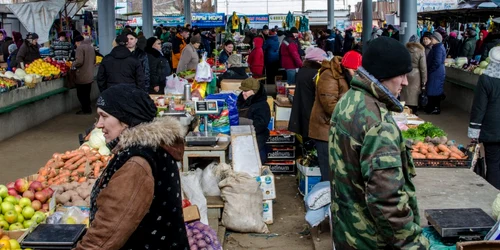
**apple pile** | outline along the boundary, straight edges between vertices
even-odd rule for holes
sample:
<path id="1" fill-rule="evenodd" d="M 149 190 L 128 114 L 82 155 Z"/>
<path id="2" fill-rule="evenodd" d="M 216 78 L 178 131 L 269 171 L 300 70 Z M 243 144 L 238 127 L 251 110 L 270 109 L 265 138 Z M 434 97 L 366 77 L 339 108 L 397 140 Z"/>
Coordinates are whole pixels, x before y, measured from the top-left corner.
<path id="1" fill-rule="evenodd" d="M 29 182 L 24 179 L 19 179 L 6 185 L 0 185 L 0 229 L 13 231 L 28 228 L 34 223 L 40 223 L 45 220 L 45 214 L 49 209 L 49 201 L 53 194 L 53 190 L 49 188 L 44 189 L 41 183 L 37 181 Z"/>

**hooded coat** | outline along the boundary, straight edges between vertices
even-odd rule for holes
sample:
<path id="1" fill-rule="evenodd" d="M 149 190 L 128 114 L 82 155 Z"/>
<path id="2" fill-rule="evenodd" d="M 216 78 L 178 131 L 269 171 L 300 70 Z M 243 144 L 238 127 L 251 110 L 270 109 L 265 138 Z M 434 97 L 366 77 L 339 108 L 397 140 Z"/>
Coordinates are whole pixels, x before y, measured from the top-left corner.
<path id="1" fill-rule="evenodd" d="M 134 84 L 145 90 L 144 81 L 144 70 L 139 60 L 132 56 L 132 54 L 129 49 L 124 46 L 115 46 L 109 54 L 104 57 L 99 68 L 97 78 L 98 86 L 101 92 L 114 85 L 121 84 Z"/>
<path id="2" fill-rule="evenodd" d="M 132 52 L 132 56 L 138 59 L 144 71 L 144 87 L 147 91 L 149 89 L 150 85 L 150 77 L 148 57 L 146 52 L 138 47 L 135 47 L 137 48 L 133 51 Z"/>
<path id="3" fill-rule="evenodd" d="M 352 30 L 347 30 L 346 32 L 345 30 L 345 35 L 343 49 L 343 54 L 344 54 L 353 49 L 354 42 L 354 38 L 352 34 Z"/>
<path id="4" fill-rule="evenodd" d="M 475 35 L 474 37 L 470 37 L 466 39 L 463 45 L 463 50 L 462 48 L 461 56 L 466 57 L 470 60 L 473 58 L 475 50 L 476 44 L 476 40 Z"/>
<path id="5" fill-rule="evenodd" d="M 418 106 L 419 96 L 421 92 L 422 87 L 426 85 L 427 79 L 427 65 L 426 61 L 425 50 L 423 46 L 419 43 L 410 42 L 405 45 L 410 53 L 412 61 L 412 71 L 407 75 L 408 81 L 408 85 L 403 87 L 401 94 L 401 100 L 405 102 L 406 105 L 413 106 Z"/>
<path id="6" fill-rule="evenodd" d="M 287 70 L 290 69 L 296 69 L 302 67 L 302 61 L 300 56 L 298 42 L 293 36 L 293 34 L 287 36 L 283 41 L 280 47 L 281 59 L 281 64 L 283 68 Z"/>
<path id="7" fill-rule="evenodd" d="M 89 84 L 94 81 L 95 55 L 95 51 L 91 43 L 90 39 L 86 38 L 81 42 L 80 46 L 77 47 L 76 51 L 75 62 L 73 63 L 73 67 L 76 68 L 76 72 L 75 84 Z"/>
<path id="8" fill-rule="evenodd" d="M 159 51 L 151 47 L 147 47 L 146 52 L 148 55 L 148 59 L 150 71 L 150 81 L 151 85 L 149 91 L 153 93 L 158 93 L 154 91 L 154 87 L 159 86 L 160 88 L 159 93 L 163 93 L 166 85 L 166 77 L 172 73 L 169 63 L 166 57 Z"/>
<path id="9" fill-rule="evenodd" d="M 447 42 L 449 48 L 448 55 L 449 56 L 452 58 L 456 58 L 459 56 L 460 48 L 460 41 L 456 38 L 448 35 Z"/>
<path id="10" fill-rule="evenodd" d="M 323 61 L 321 66 L 319 78 L 317 82 L 314 104 L 310 115 L 309 134 L 310 138 L 322 141 L 328 141 L 330 122 L 335 107 L 340 99 L 349 89 L 349 85 L 346 80 L 341 65 L 342 57 L 337 56 L 330 61 Z"/>
<path id="11" fill-rule="evenodd" d="M 277 35 L 270 35 L 266 41 L 265 42 L 263 48 L 265 56 L 265 64 L 269 64 L 277 62 L 280 60 L 279 55 L 279 53 L 280 43 Z"/>
<path id="12" fill-rule="evenodd" d="M 444 83 L 446 75 L 444 63 L 446 58 L 446 52 L 443 43 L 439 43 L 434 45 L 433 45 L 432 49 L 429 53 L 426 60 L 427 64 L 427 79 L 426 90 L 428 96 L 441 96 L 444 92 Z"/>
<path id="13" fill-rule="evenodd" d="M 290 131 L 302 135 L 303 138 L 309 138 L 309 120 L 314 103 L 316 92 L 316 77 L 318 74 L 321 67 L 320 63 L 313 61 L 306 60 L 303 65 L 304 66 L 298 70 L 296 77 L 296 85 L 294 99 L 292 105 L 292 109 L 288 129 Z"/>
<path id="14" fill-rule="evenodd" d="M 148 123 L 143 123 L 126 130 L 120 135 L 118 144 L 113 150 L 115 156 L 108 165 L 94 187 L 92 193 L 95 203 L 91 204 L 91 210 L 96 212 L 91 215 L 91 226 L 75 249 L 80 250 L 125 249 L 189 249 L 189 245 L 183 217 L 182 202 L 180 179 L 177 162 L 181 160 L 183 155 L 185 130 L 175 118 L 163 117 Z"/>
<path id="15" fill-rule="evenodd" d="M 352 87 L 337 104 L 331 120 L 329 143 L 331 167 L 331 212 L 334 244 L 336 249 L 348 250 L 361 249 L 429 249 L 429 241 L 422 234 L 417 198 L 412 180 L 416 173 L 410 150 L 405 146 L 404 139 L 390 112 L 403 112 L 403 105 L 376 79 L 360 66 L 351 84 Z"/>
<path id="16" fill-rule="evenodd" d="M 263 48 L 264 41 L 262 37 L 257 37 L 253 39 L 254 47 L 254 48 L 249 55 L 248 60 L 248 62 L 249 66 L 254 78 L 258 78 L 263 76 L 264 74 L 264 52 L 262 46 Z"/>
<path id="17" fill-rule="evenodd" d="M 474 55 L 482 55 L 482 54 L 484 47 L 484 42 L 486 39 L 488 35 L 488 31 L 486 30 L 481 30 L 480 32 L 483 36 L 483 40 L 479 39 L 476 41 L 476 45 Z"/>
<path id="18" fill-rule="evenodd" d="M 184 49 L 180 58 L 177 68 L 176 72 L 178 73 L 187 70 L 196 69 L 198 64 L 200 61 L 199 54 L 198 56 L 197 49 L 192 45 L 194 44 L 188 44 Z"/>
<path id="19" fill-rule="evenodd" d="M 267 102 L 267 96 L 265 88 L 262 82 L 258 91 L 253 95 L 249 97 L 245 100 L 242 93 L 238 96 L 237 103 L 239 117 L 245 118 L 249 119 L 253 121 L 253 125 L 255 129 L 256 137 L 262 162 L 265 162 L 267 158 L 267 147 L 266 143 L 269 137 L 270 132 L 268 128 L 269 123 L 271 118 L 270 108 Z"/>
<path id="20" fill-rule="evenodd" d="M 338 55 L 335 50 L 335 46 L 337 42 L 337 36 L 332 30 L 332 33 L 328 35 L 328 38 L 326 39 L 325 46 L 325 52 L 330 52 L 335 55 Z"/>

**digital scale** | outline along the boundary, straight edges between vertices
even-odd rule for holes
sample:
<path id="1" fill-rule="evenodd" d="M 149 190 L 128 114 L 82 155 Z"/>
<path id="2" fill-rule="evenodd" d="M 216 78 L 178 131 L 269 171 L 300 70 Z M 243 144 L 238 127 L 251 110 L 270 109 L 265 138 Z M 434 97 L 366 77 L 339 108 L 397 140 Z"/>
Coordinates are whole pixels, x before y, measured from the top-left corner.
<path id="1" fill-rule="evenodd" d="M 187 146 L 215 146 L 217 143 L 217 134 L 208 131 L 208 115 L 213 114 L 218 114 L 219 112 L 217 100 L 206 100 L 202 101 L 196 101 L 194 107 L 195 105 L 195 114 L 203 117 L 205 131 L 195 132 L 189 132 L 185 138 Z"/>

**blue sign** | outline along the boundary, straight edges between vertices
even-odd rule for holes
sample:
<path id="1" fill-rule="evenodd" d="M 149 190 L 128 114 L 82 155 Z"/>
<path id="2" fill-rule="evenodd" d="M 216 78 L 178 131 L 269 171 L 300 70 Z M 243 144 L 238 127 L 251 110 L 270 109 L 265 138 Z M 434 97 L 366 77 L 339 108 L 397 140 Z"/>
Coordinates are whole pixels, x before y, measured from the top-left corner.
<path id="1" fill-rule="evenodd" d="M 249 20 L 251 25 L 252 24 L 269 24 L 269 15 L 265 14 L 261 14 L 263 15 L 241 15 L 241 17 L 246 16 Z"/>
<path id="2" fill-rule="evenodd" d="M 179 25 L 182 26 L 184 26 L 185 22 L 185 20 L 184 16 L 154 16 L 153 19 L 154 25 L 158 25 L 162 24 L 163 26 L 170 27 L 175 27 Z"/>
<path id="3" fill-rule="evenodd" d="M 205 28 L 224 27 L 225 25 L 225 14 L 223 13 L 192 13 L 192 26 L 197 26 L 201 28 Z"/>

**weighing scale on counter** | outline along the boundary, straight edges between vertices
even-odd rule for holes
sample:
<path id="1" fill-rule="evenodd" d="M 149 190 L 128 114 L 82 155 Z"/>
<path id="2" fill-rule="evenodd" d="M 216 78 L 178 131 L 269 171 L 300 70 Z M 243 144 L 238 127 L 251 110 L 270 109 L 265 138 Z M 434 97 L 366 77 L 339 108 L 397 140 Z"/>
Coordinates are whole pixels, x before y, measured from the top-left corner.
<path id="1" fill-rule="evenodd" d="M 495 224 L 495 221 L 481 209 L 477 208 L 469 208 L 465 209 L 431 209 L 425 210 L 425 216 L 428 221 L 429 225 L 432 225 L 442 238 L 442 242 L 452 244 L 456 243 L 458 241 L 473 241 L 482 240 Z"/>
<path id="2" fill-rule="evenodd" d="M 217 145 L 217 134 L 208 131 L 208 115 L 213 114 L 219 114 L 218 104 L 217 100 L 205 100 L 203 101 L 196 101 L 194 107 L 195 105 L 195 114 L 203 117 L 204 123 L 204 131 L 196 132 L 189 132 L 185 138 L 187 146 L 213 146 Z"/>
<path id="3" fill-rule="evenodd" d="M 23 249 L 28 248 L 40 250 L 57 250 L 59 249 L 64 250 L 68 249 L 69 250 L 75 248 L 78 241 L 82 238 L 86 231 L 86 226 L 83 224 L 75 224 L 71 225 L 67 224 L 40 224 L 22 240 L 20 244 Z"/>

